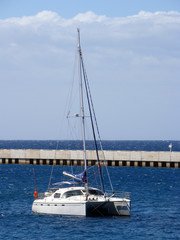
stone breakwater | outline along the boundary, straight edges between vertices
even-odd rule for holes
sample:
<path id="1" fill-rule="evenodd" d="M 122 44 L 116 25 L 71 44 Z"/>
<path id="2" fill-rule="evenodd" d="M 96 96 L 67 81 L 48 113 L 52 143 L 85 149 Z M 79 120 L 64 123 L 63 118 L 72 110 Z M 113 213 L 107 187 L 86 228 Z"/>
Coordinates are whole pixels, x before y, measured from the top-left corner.
<path id="1" fill-rule="evenodd" d="M 0 149 L 0 164 L 24 164 L 47 165 L 84 165 L 83 156 L 83 151 L 79 150 L 46 150 L 38 149 L 40 150 L 26 149 Z M 157 167 L 180 168 L 180 152 L 150 151 L 104 151 L 104 155 L 106 160 L 104 163 L 103 156 L 102 152 L 99 152 L 101 163 L 102 166 L 106 165 L 107 166 L 115 166 L 138 167 Z M 93 150 L 87 150 L 87 164 L 90 166 L 97 165 L 96 156 L 96 152 Z"/>

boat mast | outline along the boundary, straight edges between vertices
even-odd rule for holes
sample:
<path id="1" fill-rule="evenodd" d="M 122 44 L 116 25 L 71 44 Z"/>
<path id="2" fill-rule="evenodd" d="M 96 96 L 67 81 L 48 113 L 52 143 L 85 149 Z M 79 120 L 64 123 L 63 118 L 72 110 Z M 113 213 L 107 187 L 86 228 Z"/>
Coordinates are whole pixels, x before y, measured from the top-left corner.
<path id="1" fill-rule="evenodd" d="M 80 99 L 80 115 L 82 123 L 82 132 L 83 144 L 84 160 L 84 164 L 85 178 L 85 182 L 86 198 L 88 194 L 87 174 L 87 164 L 86 153 L 86 149 L 85 132 L 85 119 L 84 106 L 83 95 L 82 72 L 82 62 L 81 64 L 82 55 L 80 43 L 80 31 L 81 30 L 77 29 L 78 35 L 78 45 L 79 61 L 79 77 Z"/>
<path id="2" fill-rule="evenodd" d="M 81 91 L 80 89 L 81 94 L 80 98 L 82 98 L 82 108 L 83 112 L 82 116 L 83 128 L 84 126 L 84 109 L 83 104 L 82 87 L 82 72 L 83 74 L 85 87 L 87 98 L 88 105 L 89 109 L 90 116 L 92 128 L 94 141 L 95 145 L 97 159 L 99 171 L 100 173 L 101 186 L 104 193 L 105 191 L 104 184 L 103 180 L 102 173 L 101 169 L 99 156 L 97 143 L 95 131 L 92 114 L 91 105 L 89 97 L 89 92 L 87 82 L 88 82 L 86 73 L 83 61 L 83 59 L 80 44 L 80 33 L 78 28 L 78 42 L 79 60 L 79 65 L 80 77 L 80 81 Z M 86 157 L 85 159 L 85 169 L 87 168 Z M 83 129 L 84 137 L 85 140 L 85 129 Z M 85 149 L 84 151 L 86 151 Z"/>

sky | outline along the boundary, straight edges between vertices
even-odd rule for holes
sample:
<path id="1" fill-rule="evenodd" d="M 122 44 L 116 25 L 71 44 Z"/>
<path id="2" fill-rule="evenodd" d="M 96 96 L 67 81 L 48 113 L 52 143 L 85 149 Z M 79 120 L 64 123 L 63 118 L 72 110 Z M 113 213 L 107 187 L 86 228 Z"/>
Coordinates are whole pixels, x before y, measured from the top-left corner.
<path id="1" fill-rule="evenodd" d="M 78 0 L 33 0 L 29 1 L 19 0 L 0 0 L 0 84 L 1 88 L 0 101 L 0 140 L 44 140 L 61 138 L 61 122 L 65 113 L 65 107 L 69 90 L 72 82 L 77 41 L 77 26 L 81 30 L 81 44 L 87 73 L 89 80 L 102 139 L 109 140 L 180 140 L 179 122 L 180 118 L 179 104 L 180 100 L 180 47 L 179 43 L 180 35 L 180 0 L 128 0 L 124 1 L 120 0 L 105 1 L 99 0 L 86 1 Z"/>

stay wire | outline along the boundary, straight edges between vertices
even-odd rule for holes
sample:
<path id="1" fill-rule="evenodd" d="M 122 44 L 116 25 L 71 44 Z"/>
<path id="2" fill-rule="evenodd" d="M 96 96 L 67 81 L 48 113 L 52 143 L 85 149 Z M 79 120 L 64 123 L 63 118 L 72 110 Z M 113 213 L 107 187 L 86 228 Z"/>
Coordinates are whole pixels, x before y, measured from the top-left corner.
<path id="1" fill-rule="evenodd" d="M 94 125 L 93 120 L 91 106 L 92 108 L 91 103 L 89 97 L 89 93 L 87 85 L 87 77 L 83 62 L 82 56 L 82 52 L 80 52 L 81 54 L 80 53 L 82 67 L 83 71 L 84 79 L 85 86 L 87 98 L 89 109 L 90 116 L 92 128 L 94 141 L 95 145 L 96 152 L 98 164 L 98 168 L 99 168 L 100 172 L 101 186 L 104 193 L 105 191 L 104 184 L 102 174 L 100 163 L 98 149 L 96 137 Z"/>
<path id="2" fill-rule="evenodd" d="M 73 66 L 74 64 L 73 71 L 73 79 L 71 87 L 67 96 L 68 96 L 66 102 L 64 110 L 64 114 L 62 115 L 61 122 L 61 126 L 63 130 L 63 125 L 62 127 L 64 120 L 64 116 L 65 116 L 67 112 L 69 112 L 70 107 L 72 100 L 72 93 L 74 84 L 75 74 L 75 66 L 77 55 L 76 53 L 75 55 L 74 63 Z M 52 177 L 54 170 L 54 163 L 51 170 L 48 186 L 48 190 L 49 189 L 51 185 Z M 56 156 L 59 145 L 60 140 L 57 140 L 57 142 L 55 152 L 54 160 L 56 160 Z M 68 101 L 69 98 L 69 103 Z"/>
<path id="3" fill-rule="evenodd" d="M 94 107 L 92 97 L 91 95 L 89 83 L 87 75 L 85 68 L 85 67 L 83 64 L 85 77 L 86 78 L 87 86 L 88 91 L 91 104 L 92 110 L 93 110 L 93 114 L 95 122 L 98 135 L 100 143 L 101 150 L 103 155 L 104 162 L 106 163 L 105 165 L 107 174 L 108 176 L 109 182 L 113 193 L 114 191 L 111 180 L 108 169 L 107 168 L 107 162 L 105 158 L 104 151 L 102 146 L 102 142 L 100 134 L 98 125 L 96 116 Z M 83 61 L 83 56 L 81 56 L 81 57 Z"/>

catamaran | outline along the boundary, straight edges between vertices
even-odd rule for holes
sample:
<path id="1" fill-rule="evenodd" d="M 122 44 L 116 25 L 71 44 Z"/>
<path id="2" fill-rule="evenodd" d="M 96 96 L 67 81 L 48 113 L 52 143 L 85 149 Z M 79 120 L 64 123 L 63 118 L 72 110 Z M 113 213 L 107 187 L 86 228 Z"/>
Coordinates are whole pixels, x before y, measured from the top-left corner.
<path id="1" fill-rule="evenodd" d="M 103 173 L 101 165 L 102 160 L 99 153 L 101 150 L 104 162 L 105 160 L 101 140 L 91 95 L 90 90 L 89 83 L 85 69 L 81 47 L 80 42 L 80 32 L 77 28 L 78 39 L 79 73 L 79 85 L 80 107 L 80 113 L 75 115 L 77 116 L 81 123 L 82 133 L 82 141 L 84 160 L 84 169 L 81 173 L 75 174 L 63 171 L 63 175 L 72 180 L 68 181 L 64 181 L 52 184 L 45 193 L 39 194 L 35 191 L 35 199 L 32 206 L 32 210 L 34 213 L 45 214 L 54 214 L 65 215 L 84 216 L 130 216 L 130 194 L 125 192 L 119 193 L 119 195 L 114 192 L 113 187 L 111 193 L 106 191 L 103 177 Z M 97 172 L 99 175 L 101 189 L 92 186 L 92 182 L 90 185 L 90 177 L 94 176 L 96 175 L 89 173 L 92 171 L 88 169 L 86 155 L 86 134 L 85 123 L 87 116 L 84 109 L 84 94 L 86 97 L 88 112 L 88 118 L 90 118 L 90 122 L 97 160 Z M 98 136 L 98 142 L 97 139 L 97 134 Z M 104 165 L 106 166 L 106 161 Z"/>

